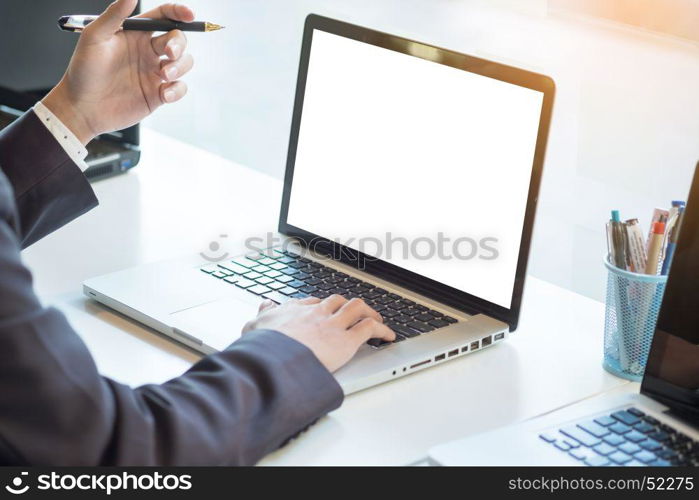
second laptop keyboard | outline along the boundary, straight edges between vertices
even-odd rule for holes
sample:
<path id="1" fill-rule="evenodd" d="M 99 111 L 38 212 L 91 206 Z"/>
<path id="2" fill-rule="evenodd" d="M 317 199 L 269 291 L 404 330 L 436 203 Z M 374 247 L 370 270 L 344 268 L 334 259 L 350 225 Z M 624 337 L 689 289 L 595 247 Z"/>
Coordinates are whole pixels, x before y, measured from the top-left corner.
<path id="1" fill-rule="evenodd" d="M 626 409 L 541 434 L 540 438 L 565 453 L 589 466 L 605 466 L 609 465 L 632 466 L 699 466 L 699 443 L 679 431 L 636 408 Z"/>
<path id="2" fill-rule="evenodd" d="M 207 274 L 260 296 L 281 303 L 290 298 L 304 298 L 310 296 L 322 299 L 334 294 L 340 295 L 348 299 L 361 298 L 371 307 L 382 315 L 385 324 L 395 332 L 396 338 L 395 343 L 457 323 L 456 319 L 396 294 L 302 256 L 292 251 L 273 249 L 223 262 L 204 266 L 199 269 Z M 377 348 L 392 344 L 378 339 L 372 339 L 369 344 Z"/>

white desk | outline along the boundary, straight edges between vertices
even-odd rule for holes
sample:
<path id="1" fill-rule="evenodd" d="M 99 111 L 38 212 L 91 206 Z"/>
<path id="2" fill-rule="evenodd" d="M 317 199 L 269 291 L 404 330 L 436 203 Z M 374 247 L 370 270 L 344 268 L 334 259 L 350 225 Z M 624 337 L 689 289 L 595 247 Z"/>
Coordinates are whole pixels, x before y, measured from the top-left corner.
<path id="1" fill-rule="evenodd" d="M 182 373 L 199 356 L 168 341 L 136 323 L 82 297 L 81 282 L 88 277 L 155 260 L 172 258 L 205 250 L 212 239 L 219 239 L 230 253 L 237 251 L 245 237 L 258 236 L 276 228 L 281 190 L 280 181 L 148 130 L 143 131 L 143 161 L 132 173 L 95 184 L 101 206 L 25 251 L 25 260 L 35 273 L 37 289 L 45 301 L 62 309 L 89 346 L 102 373 L 130 385 L 164 381 Z M 348 397 L 343 406 L 288 446 L 265 459 L 263 464 L 312 464 L 401 465 L 420 459 L 432 445 L 531 417 L 628 383 L 602 370 L 603 304 L 532 277 L 528 278 L 520 326 L 509 342 Z"/>

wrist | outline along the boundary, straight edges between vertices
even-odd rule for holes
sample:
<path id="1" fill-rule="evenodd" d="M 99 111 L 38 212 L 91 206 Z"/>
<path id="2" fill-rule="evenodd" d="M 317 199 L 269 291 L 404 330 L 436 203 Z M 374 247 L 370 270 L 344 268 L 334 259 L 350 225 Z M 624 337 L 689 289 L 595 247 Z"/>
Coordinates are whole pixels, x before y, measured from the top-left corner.
<path id="1" fill-rule="evenodd" d="M 60 83 L 41 100 L 42 104 L 48 108 L 73 134 L 83 145 L 86 145 L 97 135 L 92 129 L 87 119 L 79 112 L 79 108 L 69 97 Z"/>

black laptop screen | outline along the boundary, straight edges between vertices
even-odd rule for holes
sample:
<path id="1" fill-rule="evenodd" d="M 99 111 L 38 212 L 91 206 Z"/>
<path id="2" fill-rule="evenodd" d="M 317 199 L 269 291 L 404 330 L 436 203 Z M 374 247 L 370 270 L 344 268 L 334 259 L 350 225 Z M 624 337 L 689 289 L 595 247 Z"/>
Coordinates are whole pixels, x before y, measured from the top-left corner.
<path id="1" fill-rule="evenodd" d="M 683 221 L 677 248 L 675 252 L 648 362 L 642 388 L 643 393 L 654 398 L 689 419 L 699 422 L 699 164 L 698 164 Z"/>

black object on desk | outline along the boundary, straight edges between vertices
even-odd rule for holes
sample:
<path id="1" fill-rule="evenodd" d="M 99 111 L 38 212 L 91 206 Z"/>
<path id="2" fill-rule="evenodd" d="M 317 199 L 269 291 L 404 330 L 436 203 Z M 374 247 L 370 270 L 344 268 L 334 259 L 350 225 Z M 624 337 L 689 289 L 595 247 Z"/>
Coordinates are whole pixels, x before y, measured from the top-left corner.
<path id="1" fill-rule="evenodd" d="M 30 1 L 3 2 L 0 20 L 0 71 L 0 128 L 6 126 L 46 95 L 58 82 L 64 73 L 78 38 L 67 36 L 56 28 L 56 20 L 67 11 L 101 13 L 111 2 L 107 0 L 67 0 L 60 2 L 53 0 L 34 0 Z M 91 182 L 125 172 L 136 165 L 140 159 L 139 138 L 139 125 L 99 136 L 87 145 L 88 155 L 85 161 L 89 167 L 84 173 Z M 32 19 L 32 24 L 16 23 L 16 19 Z M 140 1 L 135 13 L 140 12 Z"/>

